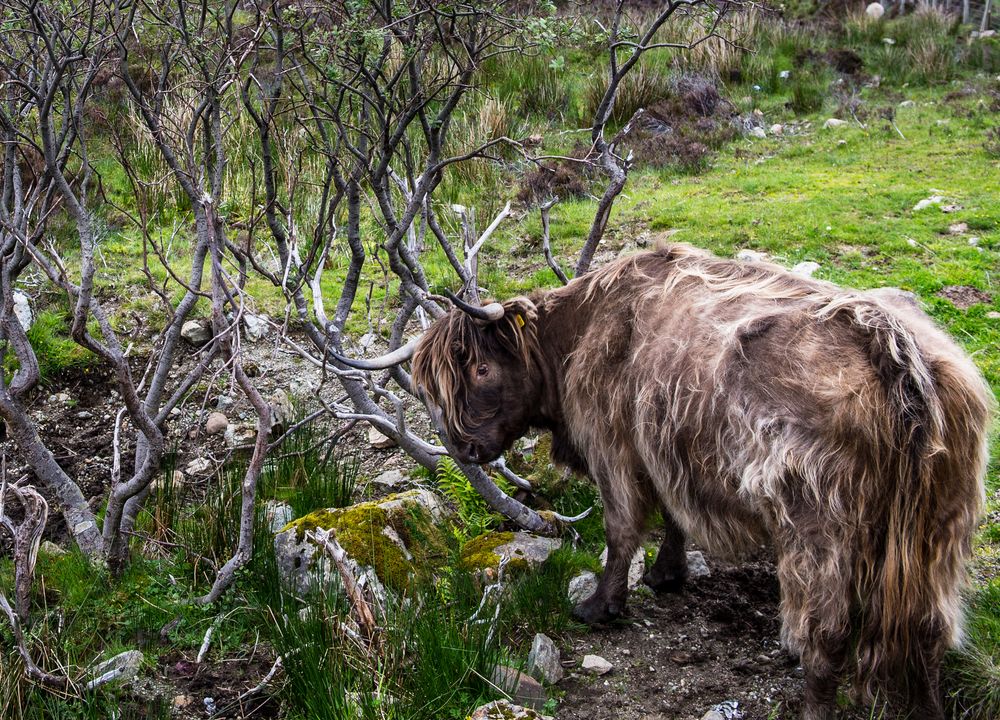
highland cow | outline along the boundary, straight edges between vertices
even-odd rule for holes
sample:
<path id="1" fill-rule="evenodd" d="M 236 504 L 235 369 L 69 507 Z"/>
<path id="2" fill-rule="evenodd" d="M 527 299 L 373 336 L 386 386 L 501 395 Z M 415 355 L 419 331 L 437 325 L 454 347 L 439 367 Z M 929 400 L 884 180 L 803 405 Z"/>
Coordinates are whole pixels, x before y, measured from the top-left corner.
<path id="1" fill-rule="evenodd" d="M 863 697 L 893 698 L 921 718 L 943 719 L 938 679 L 943 652 L 959 641 L 965 564 L 983 500 L 987 429 L 993 398 L 973 364 L 951 339 L 899 291 L 858 292 L 794 275 L 775 265 L 724 260 L 682 245 L 620 259 L 561 288 L 445 316 L 423 336 L 412 357 L 413 378 L 428 401 L 440 407 L 447 431 L 464 462 L 492 461 L 530 428 L 552 431 L 552 459 L 594 479 L 603 499 L 609 558 L 596 592 L 574 610 L 589 624 L 609 621 L 625 610 L 628 562 L 640 543 L 646 515 L 659 508 L 666 523 L 665 540 L 644 581 L 655 590 L 676 590 L 686 576 L 685 537 L 716 553 L 735 555 L 768 540 L 774 547 L 781 590 L 782 641 L 804 666 L 806 681 L 803 718 L 832 718 L 838 682 L 849 674 Z"/>

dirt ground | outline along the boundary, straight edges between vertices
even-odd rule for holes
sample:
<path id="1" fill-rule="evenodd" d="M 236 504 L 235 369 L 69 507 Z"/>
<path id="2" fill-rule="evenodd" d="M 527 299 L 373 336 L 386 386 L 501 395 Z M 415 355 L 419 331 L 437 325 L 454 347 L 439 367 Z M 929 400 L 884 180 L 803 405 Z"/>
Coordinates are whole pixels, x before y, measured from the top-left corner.
<path id="1" fill-rule="evenodd" d="M 613 664 L 612 672 L 596 678 L 574 669 L 557 687 L 565 693 L 556 713 L 557 720 L 699 720 L 713 707 L 727 701 L 736 701 L 736 712 L 721 715 L 727 719 L 762 720 L 769 718 L 798 718 L 804 686 L 802 668 L 779 646 L 779 587 L 773 563 L 763 552 L 759 557 L 734 565 L 707 557 L 713 575 L 690 581 L 681 593 L 654 596 L 643 587 L 631 595 L 629 617 L 613 626 L 576 638 L 571 651 L 564 647 L 563 660 L 581 662 L 585 654 L 597 654 Z M 868 718 L 868 713 L 844 715 L 845 718 Z"/>

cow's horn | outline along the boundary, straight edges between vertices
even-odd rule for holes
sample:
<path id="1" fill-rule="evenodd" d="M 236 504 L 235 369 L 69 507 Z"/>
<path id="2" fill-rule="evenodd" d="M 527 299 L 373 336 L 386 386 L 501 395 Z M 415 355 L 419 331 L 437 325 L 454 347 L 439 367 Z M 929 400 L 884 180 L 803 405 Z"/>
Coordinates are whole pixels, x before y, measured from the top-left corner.
<path id="1" fill-rule="evenodd" d="M 332 352 L 335 358 L 344 364 L 356 369 L 373 371 L 387 369 L 400 364 L 411 358 L 420 339 L 419 335 L 397 349 L 385 355 L 371 359 L 359 359 L 349 358 L 338 353 Z"/>
<path id="2" fill-rule="evenodd" d="M 453 304 L 458 308 L 467 314 L 475 318 L 487 321 L 499 321 L 504 315 L 504 309 L 502 305 L 495 302 L 479 307 L 471 305 L 462 300 L 450 290 L 445 290 L 446 294 Z"/>

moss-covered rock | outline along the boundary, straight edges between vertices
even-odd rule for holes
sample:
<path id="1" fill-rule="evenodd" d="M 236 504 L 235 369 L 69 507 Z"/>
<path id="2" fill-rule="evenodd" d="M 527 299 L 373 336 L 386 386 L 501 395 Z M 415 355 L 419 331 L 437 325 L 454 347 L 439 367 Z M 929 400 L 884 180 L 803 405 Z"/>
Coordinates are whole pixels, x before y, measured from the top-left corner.
<path id="1" fill-rule="evenodd" d="M 503 556 L 508 558 L 507 570 L 521 570 L 536 567 L 545 561 L 561 544 L 561 539 L 544 537 L 522 532 L 491 532 L 476 537 L 465 544 L 459 557 L 459 566 L 466 571 L 479 572 L 497 568 Z"/>
<path id="2" fill-rule="evenodd" d="M 352 564 L 360 569 L 371 568 L 379 582 L 397 592 L 405 591 L 415 577 L 428 575 L 447 561 L 447 533 L 442 523 L 448 511 L 442 500 L 425 488 L 388 496 L 378 501 L 366 502 L 347 507 L 316 510 L 287 524 L 275 537 L 275 549 L 279 568 L 285 581 L 298 592 L 306 592 L 318 582 L 327 583 L 334 569 L 328 557 L 309 539 L 308 532 L 315 529 L 333 530 L 336 538 L 347 553 Z"/>

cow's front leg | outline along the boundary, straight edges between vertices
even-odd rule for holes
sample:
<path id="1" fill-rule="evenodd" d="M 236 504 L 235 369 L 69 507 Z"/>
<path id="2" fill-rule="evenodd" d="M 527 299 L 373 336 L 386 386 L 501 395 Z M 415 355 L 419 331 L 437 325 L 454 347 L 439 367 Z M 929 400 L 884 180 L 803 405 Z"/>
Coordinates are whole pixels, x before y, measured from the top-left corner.
<path id="1" fill-rule="evenodd" d="M 664 522 L 664 538 L 655 562 L 643 576 L 643 582 L 657 593 L 674 592 L 679 592 L 682 588 L 687 577 L 688 570 L 685 549 L 685 536 L 668 509 L 664 507 L 662 511 Z"/>
<path id="2" fill-rule="evenodd" d="M 600 485 L 605 511 L 604 519 L 608 554 L 606 566 L 593 595 L 577 605 L 572 613 L 576 618 L 590 625 L 608 622 L 621 615 L 626 608 L 628 572 L 632 557 L 641 541 L 645 511 L 635 492 L 628 492 L 626 488 Z"/>

